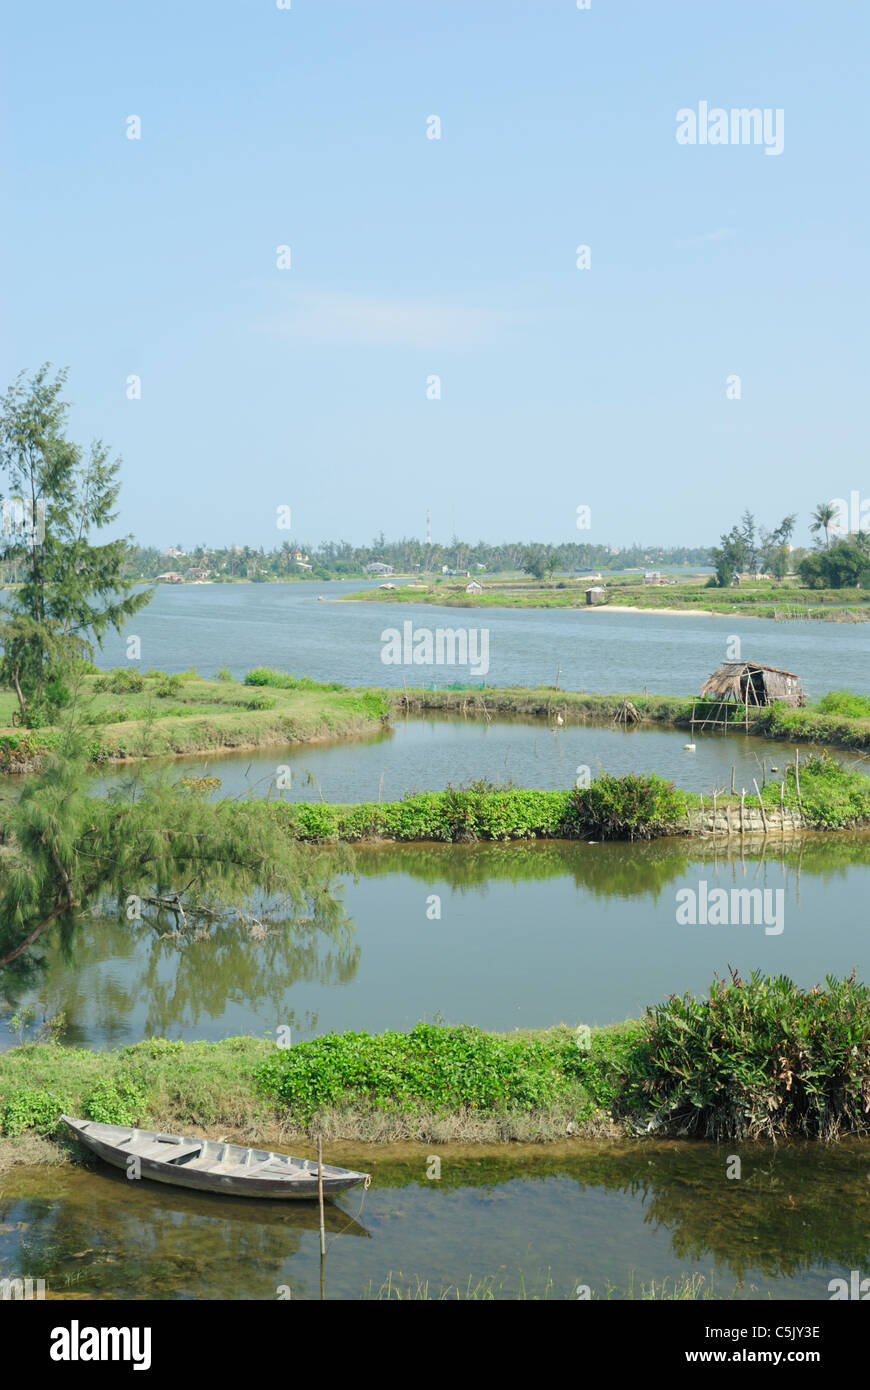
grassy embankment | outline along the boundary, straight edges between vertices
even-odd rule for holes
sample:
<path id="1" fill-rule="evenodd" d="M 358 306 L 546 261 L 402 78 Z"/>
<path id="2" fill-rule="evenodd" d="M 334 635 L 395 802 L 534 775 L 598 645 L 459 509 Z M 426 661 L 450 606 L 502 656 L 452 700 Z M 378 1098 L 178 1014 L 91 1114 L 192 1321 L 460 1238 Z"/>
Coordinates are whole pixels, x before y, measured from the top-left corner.
<path id="1" fill-rule="evenodd" d="M 174 675 L 121 668 L 111 672 L 79 677 L 76 693 L 76 720 L 91 729 L 90 756 L 96 766 L 123 759 L 179 756 L 227 750 L 243 750 L 364 736 L 382 729 L 390 716 L 390 703 L 384 692 L 346 687 L 272 672 L 250 671 L 244 683 L 228 678 L 203 679 L 195 671 Z M 61 735 L 57 728 L 21 730 L 10 725 L 17 703 L 12 692 L 0 691 L 0 771 L 38 766 L 40 753 L 55 747 Z"/>
<path id="2" fill-rule="evenodd" d="M 870 991 L 861 982 L 828 980 L 824 988 L 804 991 L 782 977 L 733 977 L 700 998 L 676 996 L 648 1010 L 643 1019 L 596 1030 L 566 1027 L 501 1034 L 423 1022 L 407 1033 L 333 1034 L 282 1049 L 266 1039 L 238 1038 L 210 1044 L 149 1040 L 109 1053 L 65 1048 L 54 1042 L 18 1046 L 3 1055 L 0 1070 L 0 1167 L 41 1159 L 64 1111 L 111 1123 L 256 1138 L 261 1142 L 285 1142 L 319 1133 L 334 1141 L 548 1141 L 572 1136 L 685 1135 L 710 1139 L 767 1139 L 790 1135 L 829 1139 L 870 1130 Z"/>
<path id="3" fill-rule="evenodd" d="M 622 576 L 603 573 L 600 581 L 586 576 L 556 576 L 539 582 L 529 576 L 478 576 L 483 592 L 468 595 L 466 578 L 439 578 L 420 580 L 389 590 L 376 588 L 345 595 L 335 601 L 374 602 L 397 605 L 420 604 L 477 609 L 504 608 L 586 608 L 585 589 L 599 583 L 607 590 L 607 599 L 600 609 L 637 608 L 648 610 L 701 611 L 720 615 L 770 618 L 800 615 L 831 621 L 866 621 L 870 616 L 870 606 L 863 590 L 818 590 L 801 587 L 795 576 L 781 581 L 761 580 L 726 589 L 708 586 L 706 578 L 668 576 L 663 586 L 645 585 L 641 576 Z"/>
<path id="4" fill-rule="evenodd" d="M 702 810 L 702 799 L 651 773 L 596 777 L 588 788 L 551 791 L 493 787 L 486 783 L 410 795 L 400 802 L 372 802 L 346 806 L 327 803 L 262 803 L 264 815 L 276 817 L 293 838 L 307 842 L 354 841 L 385 839 L 410 842 L 433 841 L 451 842 L 497 841 L 534 838 L 632 840 L 693 833 L 697 828 L 693 813 Z M 782 782 L 769 782 L 760 795 L 765 814 L 785 809 L 800 817 L 805 829 L 824 830 L 857 828 L 870 824 L 870 779 L 824 754 L 808 756 L 796 778 L 794 765 L 787 768 Z M 717 810 L 740 808 L 740 797 L 723 794 L 717 798 Z M 708 811 L 712 799 L 703 798 Z M 757 797 L 746 805 L 758 806 Z"/>
<path id="5" fill-rule="evenodd" d="M 628 700 L 644 722 L 687 728 L 694 704 L 698 718 L 704 714 L 704 702 L 686 697 L 629 693 L 590 694 L 553 688 L 427 689 L 423 686 L 394 690 L 345 687 L 260 668 L 248 672 L 243 683 L 229 677 L 206 679 L 193 672 L 172 675 L 124 669 L 78 678 L 77 719 L 91 730 L 90 755 L 95 766 L 126 759 L 181 756 L 272 747 L 371 735 L 399 716 L 422 716 L 431 711 L 488 718 L 494 715 L 553 720 L 560 716 L 563 723 L 610 722 L 620 716 Z M 749 712 L 749 731 L 768 738 L 840 747 L 856 751 L 870 750 L 870 699 L 847 691 L 835 691 L 802 710 L 775 705 Z M 11 727 L 16 700 L 10 691 L 0 691 L 0 772 L 37 770 L 43 753 L 56 746 L 62 734 L 54 727 L 26 730 Z M 743 714 L 733 712 L 735 731 L 745 730 Z"/>
<path id="6" fill-rule="evenodd" d="M 394 712 L 420 716 L 430 711 L 486 718 L 498 715 L 553 719 L 560 715 L 565 726 L 588 722 L 609 723 L 622 716 L 625 702 L 632 704 L 643 722 L 688 729 L 694 707 L 696 721 L 726 709 L 738 734 L 747 731 L 743 707 L 728 707 L 716 701 L 654 694 L 622 693 L 600 694 L 557 690 L 553 687 L 427 690 L 417 686 L 390 693 Z M 780 703 L 749 710 L 748 733 L 774 740 L 841 748 L 857 752 L 870 751 L 870 698 L 850 691 L 832 691 L 804 708 L 790 708 Z"/>

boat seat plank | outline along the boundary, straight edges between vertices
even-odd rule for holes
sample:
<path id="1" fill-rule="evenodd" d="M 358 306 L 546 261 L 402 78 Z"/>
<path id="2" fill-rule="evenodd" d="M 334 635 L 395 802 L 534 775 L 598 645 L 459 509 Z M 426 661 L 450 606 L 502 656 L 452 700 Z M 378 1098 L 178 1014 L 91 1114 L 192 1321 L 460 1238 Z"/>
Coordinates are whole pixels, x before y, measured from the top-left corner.
<path id="1" fill-rule="evenodd" d="M 256 1164 L 218 1162 L 205 1170 L 214 1173 L 222 1173 L 228 1176 L 272 1176 L 296 1179 L 313 1176 L 305 1170 L 295 1166 L 284 1163 L 278 1163 L 273 1159 L 268 1159 Z"/>
<path id="2" fill-rule="evenodd" d="M 127 1151 L 134 1156 L 148 1160 L 154 1160 L 166 1162 L 173 1162 L 178 1159 L 200 1151 L 203 1143 L 193 1141 L 179 1144 L 154 1142 L 149 1144 L 134 1147 L 130 1147 Z"/>

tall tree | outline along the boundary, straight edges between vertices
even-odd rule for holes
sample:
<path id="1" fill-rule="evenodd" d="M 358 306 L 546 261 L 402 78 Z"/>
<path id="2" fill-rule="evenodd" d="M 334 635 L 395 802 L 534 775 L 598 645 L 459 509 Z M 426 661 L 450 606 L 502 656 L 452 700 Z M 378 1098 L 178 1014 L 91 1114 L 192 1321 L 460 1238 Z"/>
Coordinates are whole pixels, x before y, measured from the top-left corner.
<path id="1" fill-rule="evenodd" d="M 812 514 L 810 529 L 812 533 L 824 532 L 826 549 L 830 547 L 830 529 L 837 516 L 837 509 L 829 502 L 820 502 Z"/>
<path id="2" fill-rule="evenodd" d="M 0 681 L 16 689 L 22 723 L 43 723 L 65 699 L 64 683 L 76 659 L 92 653 L 110 627 L 120 632 L 127 620 L 150 601 L 152 590 L 137 593 L 123 575 L 128 549 L 128 539 L 93 544 L 90 535 L 115 521 L 121 460 L 110 461 L 105 444 L 96 440 L 87 452 L 65 436 L 68 403 L 60 399 L 67 373 L 44 365 L 30 377 L 21 372 L 0 402 L 0 467 L 7 476 L 11 498 L 20 499 L 25 523 L 5 539 L 5 554 L 22 560 L 22 584 L 11 595 L 1 627 Z"/>

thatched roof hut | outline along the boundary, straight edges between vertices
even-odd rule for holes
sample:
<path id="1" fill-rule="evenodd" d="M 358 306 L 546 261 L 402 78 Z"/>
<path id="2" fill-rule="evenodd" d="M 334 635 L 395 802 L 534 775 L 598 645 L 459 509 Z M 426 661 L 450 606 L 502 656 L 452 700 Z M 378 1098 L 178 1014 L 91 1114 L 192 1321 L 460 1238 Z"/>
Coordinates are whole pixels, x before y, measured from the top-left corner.
<path id="1" fill-rule="evenodd" d="M 742 704 L 767 705 L 775 701 L 801 707 L 806 701 L 805 693 L 796 674 L 782 669 L 749 661 L 726 661 L 711 675 L 702 688 L 701 695 L 721 700 L 733 700 Z"/>

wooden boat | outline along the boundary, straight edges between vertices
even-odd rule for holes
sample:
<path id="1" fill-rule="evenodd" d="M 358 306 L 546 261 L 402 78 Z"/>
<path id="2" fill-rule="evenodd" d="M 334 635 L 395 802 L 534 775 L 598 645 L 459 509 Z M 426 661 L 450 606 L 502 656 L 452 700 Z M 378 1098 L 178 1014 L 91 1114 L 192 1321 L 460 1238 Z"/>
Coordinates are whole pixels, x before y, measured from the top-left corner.
<path id="1" fill-rule="evenodd" d="M 274 1199 L 318 1199 L 318 1162 L 202 1138 L 171 1135 L 78 1119 L 63 1115 L 62 1119 L 87 1148 L 112 1165 L 130 1171 L 131 1159 L 138 1159 L 138 1176 L 171 1185 L 227 1195 Z M 323 1163 L 323 1196 L 331 1196 L 370 1180 L 369 1175 Z"/>

